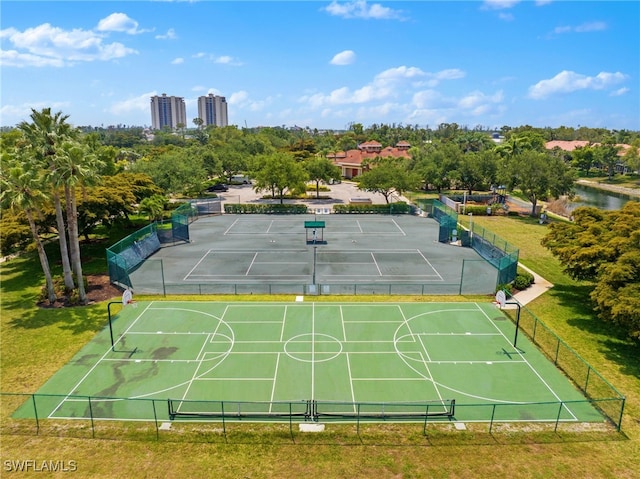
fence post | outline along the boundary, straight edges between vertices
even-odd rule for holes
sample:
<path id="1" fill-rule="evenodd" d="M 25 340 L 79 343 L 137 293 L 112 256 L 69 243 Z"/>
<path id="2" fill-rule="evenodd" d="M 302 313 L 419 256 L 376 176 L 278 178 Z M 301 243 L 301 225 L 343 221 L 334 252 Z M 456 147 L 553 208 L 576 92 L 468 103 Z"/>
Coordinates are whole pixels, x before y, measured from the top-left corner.
<path id="1" fill-rule="evenodd" d="M 564 405 L 563 401 L 560 401 L 560 404 L 556 421 L 554 429 L 554 432 L 557 432 L 558 425 L 560 418 L 562 409 Z"/>
<path id="2" fill-rule="evenodd" d="M 35 394 L 32 394 L 32 400 L 34 409 L 34 413 L 36 422 L 36 435 L 39 435 L 39 420 L 36 403 Z"/>
<path id="3" fill-rule="evenodd" d="M 87 397 L 88 401 L 90 415 L 92 434 L 92 438 L 95 438 L 95 433 L 94 420 L 92 408 L 91 397 L 89 396 Z"/>
<path id="4" fill-rule="evenodd" d="M 159 431 L 157 415 L 155 401 L 157 400 L 153 399 L 152 400 L 152 404 L 154 419 L 156 431 L 156 440 L 159 441 Z"/>
<path id="5" fill-rule="evenodd" d="M 492 413 L 491 415 L 489 432 L 491 435 L 492 431 L 493 423 L 495 414 L 496 406 L 496 404 L 493 404 L 492 409 Z"/>

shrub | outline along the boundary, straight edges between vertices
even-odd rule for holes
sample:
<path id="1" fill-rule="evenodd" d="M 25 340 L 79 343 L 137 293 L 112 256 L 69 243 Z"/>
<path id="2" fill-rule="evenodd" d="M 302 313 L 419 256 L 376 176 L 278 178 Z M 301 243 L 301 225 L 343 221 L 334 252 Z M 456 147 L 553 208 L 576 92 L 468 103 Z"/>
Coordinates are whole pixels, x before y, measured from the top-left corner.
<path id="1" fill-rule="evenodd" d="M 513 287 L 518 290 L 523 290 L 529 287 L 534 281 L 534 277 L 531 273 L 524 271 L 519 270 L 516 275 L 516 277 L 513 282 Z"/>

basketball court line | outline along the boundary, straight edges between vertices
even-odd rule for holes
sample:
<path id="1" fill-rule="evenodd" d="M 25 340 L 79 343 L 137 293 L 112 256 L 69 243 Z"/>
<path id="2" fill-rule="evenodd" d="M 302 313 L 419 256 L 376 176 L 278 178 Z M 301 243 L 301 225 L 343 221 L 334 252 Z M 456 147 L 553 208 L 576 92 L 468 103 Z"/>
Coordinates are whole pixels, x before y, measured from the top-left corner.
<path id="1" fill-rule="evenodd" d="M 448 333 L 444 332 L 428 333 L 417 333 L 424 354 L 420 351 L 421 361 L 427 370 L 438 396 L 442 401 L 442 396 L 427 364 L 486 364 L 486 361 L 457 361 L 453 360 L 441 361 L 432 361 L 429 355 L 427 347 L 422 340 L 422 336 L 452 335 L 493 336 L 501 336 L 510 344 L 510 340 L 497 326 L 483 309 L 475 302 L 476 309 L 471 310 L 480 312 L 498 332 L 494 333 Z M 185 310 L 181 308 L 151 308 L 151 303 L 144 310 L 140 312 L 125 331 L 118 338 L 117 342 L 127 335 L 159 334 L 180 335 L 190 334 L 195 335 L 206 335 L 212 340 L 222 322 L 228 324 L 276 324 L 281 321 L 223 321 L 222 317 L 226 314 L 229 304 L 221 317 L 214 316 L 218 319 L 216 328 L 213 333 L 187 333 L 175 332 L 167 333 L 131 331 L 135 324 L 141 320 L 144 313 L 152 309 L 157 309 L 167 311 L 174 309 Z M 279 363 L 281 352 L 275 351 L 268 353 L 277 354 L 276 365 L 273 377 L 240 378 L 236 377 L 226 378 L 203 378 L 201 374 L 197 374 L 208 353 L 203 353 L 204 346 L 210 341 L 206 339 L 195 360 L 175 360 L 171 362 L 197 362 L 201 363 L 196 368 L 183 397 L 185 401 L 189 390 L 194 381 L 203 380 L 209 381 L 218 380 L 254 380 L 267 381 L 271 380 L 274 384 L 271 395 L 271 401 L 273 401 L 278 375 Z M 418 378 L 384 378 L 380 377 L 372 378 L 354 378 L 352 374 L 350 355 L 367 354 L 399 354 L 398 350 L 386 352 L 372 351 L 345 352 L 350 388 L 350 394 L 355 404 L 355 393 L 353 387 L 353 381 L 419 381 L 424 379 Z M 92 372 L 100 362 L 119 361 L 129 362 L 164 361 L 149 359 L 119 359 L 106 357 L 110 351 L 110 347 L 106 352 L 71 390 L 72 393 Z M 491 361 L 495 363 L 513 364 L 524 363 L 535 374 L 553 395 L 558 402 L 562 402 L 560 398 L 529 362 L 518 351 L 518 355 L 523 360 L 511 361 Z M 345 323 L 371 323 L 371 321 L 355 320 L 347 322 L 344 318 L 343 304 L 340 304 L 340 313 L 344 343 L 393 343 L 393 341 L 347 341 Z M 315 302 L 312 306 L 312 321 L 311 341 L 299 341 L 303 343 L 311 343 L 312 368 L 315 364 Z M 398 324 L 405 323 L 415 341 L 415 334 L 410 328 L 402 308 L 398 305 L 404 321 L 375 321 L 375 323 L 393 323 Z M 54 415 L 67 400 L 72 401 L 70 392 L 55 408 L 48 417 L 55 417 Z M 287 315 L 286 311 L 289 306 L 285 306 L 282 322 L 283 328 L 279 337 L 284 338 L 284 327 Z M 261 343 L 277 343 L 277 341 L 236 341 L 240 344 Z M 562 406 L 568 411 L 574 422 L 578 420 L 576 416 L 566 405 Z M 312 392 L 315 383 L 314 379 L 315 371 L 312 369 Z M 502 401 L 511 404 L 526 404 L 526 402 Z M 445 309 L 434 312 L 448 312 L 453 310 Z M 230 354 L 254 354 L 253 352 L 239 353 Z M 178 386 L 173 386 L 165 390 L 170 390 Z M 193 310 L 194 312 L 203 313 L 203 311 Z M 388 307 L 386 304 L 379 307 Z M 467 312 L 470 309 L 462 309 Z"/>

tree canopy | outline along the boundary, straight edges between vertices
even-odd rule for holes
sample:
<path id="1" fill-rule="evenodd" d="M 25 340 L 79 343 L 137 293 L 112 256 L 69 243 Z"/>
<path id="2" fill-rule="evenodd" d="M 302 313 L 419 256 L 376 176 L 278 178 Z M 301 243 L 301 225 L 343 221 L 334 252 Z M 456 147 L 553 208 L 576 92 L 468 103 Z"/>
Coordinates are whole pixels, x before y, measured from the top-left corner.
<path id="1" fill-rule="evenodd" d="M 620 211 L 603 211 L 592 207 L 575 209 L 573 223 L 553 223 L 543 243 L 561 262 L 570 276 L 576 279 L 595 281 L 595 287 L 590 295 L 599 317 L 606 321 L 610 321 L 624 328 L 632 338 L 640 343 L 640 202 L 629 201 Z"/>

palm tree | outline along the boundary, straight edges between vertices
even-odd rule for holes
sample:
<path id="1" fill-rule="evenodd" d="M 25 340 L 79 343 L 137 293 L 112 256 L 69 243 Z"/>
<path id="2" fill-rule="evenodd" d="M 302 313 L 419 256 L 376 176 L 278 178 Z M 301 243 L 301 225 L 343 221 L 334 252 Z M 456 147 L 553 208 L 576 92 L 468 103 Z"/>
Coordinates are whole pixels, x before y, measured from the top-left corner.
<path id="1" fill-rule="evenodd" d="M 23 134 L 28 143 L 32 158 L 44 169 L 48 170 L 51 175 L 51 182 L 52 186 L 50 194 L 55 208 L 60 250 L 65 288 L 70 291 L 75 288 L 72 272 L 67 239 L 67 233 L 61 201 L 61 189 L 55 186 L 55 176 L 56 172 L 54 160 L 58 146 L 61 142 L 75 135 L 75 131 L 66 121 L 68 116 L 58 112 L 52 115 L 50 108 L 44 108 L 40 111 L 31 110 L 31 124 L 23 121 L 16 126 Z"/>
<path id="2" fill-rule="evenodd" d="M 47 255 L 40 237 L 35 218 L 40 208 L 47 198 L 42 192 L 42 183 L 40 174 L 27 159 L 17 157 L 18 152 L 14 151 L 13 155 L 5 152 L 2 156 L 3 166 L 0 170 L 0 204 L 5 205 L 10 209 L 23 211 L 27 218 L 36 246 L 40 262 L 45 276 L 47 295 L 49 303 L 54 304 L 57 298 Z"/>
<path id="3" fill-rule="evenodd" d="M 95 155 L 89 154 L 86 147 L 76 142 L 68 141 L 61 145 L 55 158 L 56 176 L 55 180 L 59 186 L 64 188 L 65 196 L 66 214 L 72 267 L 77 279 L 79 300 L 83 305 L 86 301 L 86 293 L 83 279 L 78 230 L 76 189 L 77 185 L 82 187 L 93 182 L 96 178 L 96 173 L 99 169 Z"/>

